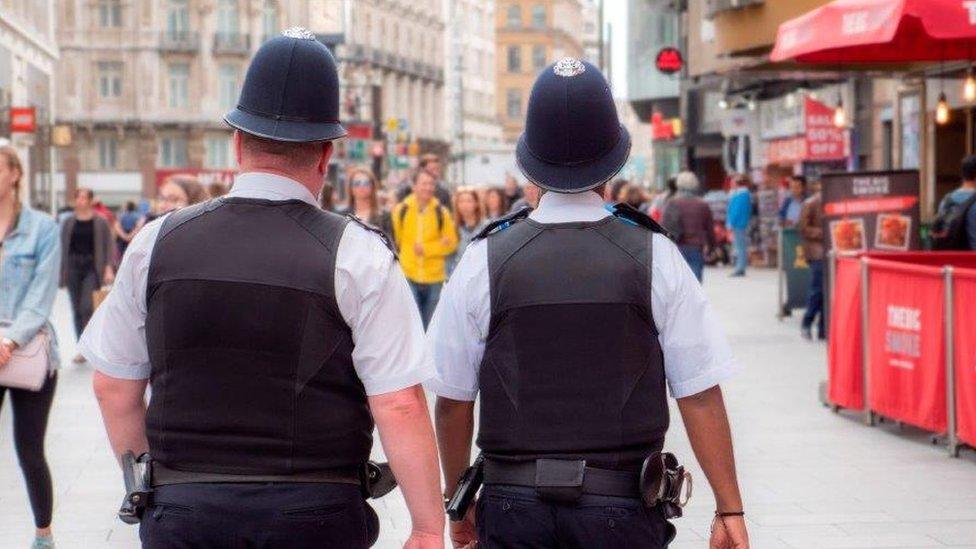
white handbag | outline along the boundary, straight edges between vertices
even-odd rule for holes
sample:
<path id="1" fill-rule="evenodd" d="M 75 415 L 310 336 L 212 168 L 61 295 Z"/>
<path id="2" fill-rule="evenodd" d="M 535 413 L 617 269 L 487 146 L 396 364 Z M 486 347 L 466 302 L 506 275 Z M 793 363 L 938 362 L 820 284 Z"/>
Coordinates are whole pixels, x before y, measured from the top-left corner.
<path id="1" fill-rule="evenodd" d="M 50 336 L 46 327 L 42 327 L 27 345 L 14 350 L 11 358 L 6 365 L 0 367 L 0 386 L 29 390 L 36 392 L 42 388 L 49 373 Z M 0 331 L 7 327 L 8 325 L 0 325 Z"/>

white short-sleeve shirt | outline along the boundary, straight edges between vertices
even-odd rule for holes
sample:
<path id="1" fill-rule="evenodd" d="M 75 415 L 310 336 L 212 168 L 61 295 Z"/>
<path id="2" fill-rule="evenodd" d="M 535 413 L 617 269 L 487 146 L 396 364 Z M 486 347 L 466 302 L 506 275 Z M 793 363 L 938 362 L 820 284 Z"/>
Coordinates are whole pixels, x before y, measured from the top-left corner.
<path id="1" fill-rule="evenodd" d="M 336 297 L 340 313 L 351 330 L 354 343 L 353 364 L 369 396 L 388 393 L 419 384 L 431 376 L 432 366 L 425 348 L 423 330 L 418 311 L 407 282 L 395 258 L 379 236 L 353 223 L 348 223 L 343 233 L 337 250 L 335 284 Z M 94 314 L 80 340 L 80 352 L 101 372 L 112 377 L 124 379 L 144 379 L 149 377 L 150 366 L 145 333 L 147 279 L 151 255 L 162 221 L 156 220 L 143 228 L 129 244 L 110 294 Z M 237 177 L 230 196 L 281 201 L 299 199 L 317 207 L 315 198 L 306 187 L 288 178 L 266 173 L 245 173 Z"/>
<path id="2" fill-rule="evenodd" d="M 652 309 L 664 358 L 667 383 L 674 398 L 691 396 L 717 385 L 734 374 L 738 367 L 726 338 L 699 284 L 677 247 L 663 235 L 654 235 L 652 261 Z M 424 385 L 440 396 L 461 401 L 473 401 L 477 397 L 479 368 L 484 352 L 491 314 L 487 246 L 485 239 L 469 245 L 444 288 L 427 333 L 427 342 L 435 367 L 435 375 Z M 529 217 L 542 224 L 597 221 L 611 215 L 605 208 L 601 198 L 595 193 L 563 194 L 548 192 L 541 198 L 539 206 Z"/>

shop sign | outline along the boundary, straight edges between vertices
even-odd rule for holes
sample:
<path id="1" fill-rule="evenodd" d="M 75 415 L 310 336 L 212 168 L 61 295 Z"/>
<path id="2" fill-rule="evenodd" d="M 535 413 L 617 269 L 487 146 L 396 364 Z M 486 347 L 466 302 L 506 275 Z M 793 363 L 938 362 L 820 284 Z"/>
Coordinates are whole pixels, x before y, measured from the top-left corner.
<path id="1" fill-rule="evenodd" d="M 680 118 L 665 119 L 661 113 L 655 112 L 652 116 L 651 124 L 652 132 L 652 140 L 659 141 L 672 140 L 678 137 L 682 134 L 683 128 Z"/>
<path id="2" fill-rule="evenodd" d="M 671 75 L 680 72 L 685 64 L 681 52 L 676 48 L 668 47 L 661 49 L 656 58 L 655 64 L 658 71 L 664 74 Z"/>
<path id="3" fill-rule="evenodd" d="M 230 188 L 233 184 L 237 171 L 233 170 L 209 169 L 183 168 L 176 168 L 172 169 L 157 169 L 155 180 L 157 187 L 161 186 L 168 178 L 177 175 L 195 177 L 200 184 L 205 186 L 215 183 L 221 183 Z"/>
<path id="4" fill-rule="evenodd" d="M 10 125 L 10 133 L 34 133 L 36 130 L 36 112 L 34 107 L 10 107 L 9 111 Z"/>
<path id="5" fill-rule="evenodd" d="M 806 161 L 826 161 L 843 159 L 848 157 L 848 149 L 847 130 L 836 127 L 833 121 L 834 109 L 820 102 L 807 97 L 804 104 L 806 144 Z"/>
<path id="6" fill-rule="evenodd" d="M 768 141 L 766 145 L 766 163 L 769 165 L 793 165 L 804 161 L 807 156 L 807 142 L 806 138 L 801 136 L 783 139 L 779 139 Z"/>
<path id="7" fill-rule="evenodd" d="M 859 252 L 876 249 L 893 251 L 920 250 L 919 171 L 893 171 L 889 172 L 866 172 L 825 174 L 821 177 L 826 239 L 829 248 L 842 252 Z"/>

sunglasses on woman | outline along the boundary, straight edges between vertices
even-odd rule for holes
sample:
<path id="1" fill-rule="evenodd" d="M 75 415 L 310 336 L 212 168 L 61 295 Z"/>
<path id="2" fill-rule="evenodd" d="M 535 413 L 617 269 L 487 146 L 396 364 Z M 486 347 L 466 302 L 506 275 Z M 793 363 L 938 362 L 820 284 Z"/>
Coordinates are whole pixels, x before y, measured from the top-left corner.
<path id="1" fill-rule="evenodd" d="M 351 187 L 369 187 L 373 185 L 370 179 L 357 177 L 352 179 L 351 182 Z"/>

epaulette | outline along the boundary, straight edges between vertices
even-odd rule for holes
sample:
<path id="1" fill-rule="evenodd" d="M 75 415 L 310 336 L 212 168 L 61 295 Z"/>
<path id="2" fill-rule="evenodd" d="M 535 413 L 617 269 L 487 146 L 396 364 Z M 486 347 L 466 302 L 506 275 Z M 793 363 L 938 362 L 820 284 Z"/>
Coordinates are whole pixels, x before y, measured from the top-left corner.
<path id="1" fill-rule="evenodd" d="M 607 208 L 614 216 L 629 224 L 643 227 L 653 232 L 661 234 L 673 240 L 673 235 L 652 218 L 629 205 L 625 203 L 619 203 Z"/>
<path id="2" fill-rule="evenodd" d="M 480 232 L 472 240 L 480 240 L 486 238 L 490 235 L 504 230 L 513 224 L 527 217 L 531 213 L 532 208 L 528 206 L 502 217 L 490 223 Z"/>
<path id="3" fill-rule="evenodd" d="M 352 214 L 345 214 L 347 219 L 368 231 L 378 235 L 382 240 L 385 245 L 393 254 L 395 259 L 399 259 L 395 245 L 384 231 L 377 227 L 363 221 L 354 215 Z"/>

